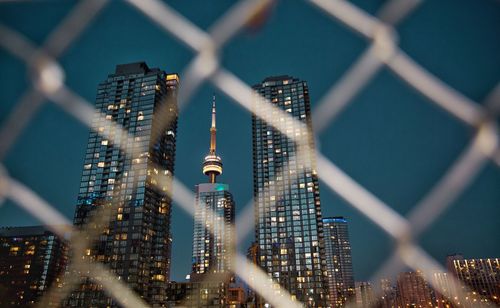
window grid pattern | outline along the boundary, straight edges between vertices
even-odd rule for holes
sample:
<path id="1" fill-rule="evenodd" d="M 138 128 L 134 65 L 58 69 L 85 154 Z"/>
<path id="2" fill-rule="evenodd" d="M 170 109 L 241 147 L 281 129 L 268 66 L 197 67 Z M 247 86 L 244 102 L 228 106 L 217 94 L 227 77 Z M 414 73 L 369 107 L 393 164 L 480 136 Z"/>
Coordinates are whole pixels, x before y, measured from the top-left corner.
<path id="1" fill-rule="evenodd" d="M 253 133 L 254 193 L 256 222 L 255 226 L 256 240 L 259 246 L 259 265 L 266 270 L 276 283 L 280 284 L 301 302 L 307 302 L 311 305 L 325 305 L 325 266 L 321 214 L 318 182 L 313 152 L 307 152 L 300 156 L 296 155 L 297 149 L 296 142 L 257 116 L 252 116 Z M 309 132 L 305 128 L 311 129 L 309 96 L 306 82 L 287 76 L 267 78 L 253 89 L 279 109 L 275 110 L 263 104 L 264 111 L 282 123 L 288 135 L 295 135 L 301 137 Z M 279 108 L 290 115 L 290 118 L 280 117 Z M 296 119 L 301 123 L 306 123 L 306 126 L 299 126 L 291 119 Z"/>
<path id="2" fill-rule="evenodd" d="M 323 218 L 323 226 L 325 242 L 325 252 L 327 268 L 329 296 L 329 301 L 333 307 L 341 307 L 350 301 L 353 301 L 355 293 L 355 287 L 351 251 L 351 247 L 348 232 L 348 221 L 341 217 Z"/>
<path id="3" fill-rule="evenodd" d="M 196 186 L 195 214 L 193 242 L 192 279 L 199 279 L 197 276 L 209 273 L 222 273 L 229 272 L 231 268 L 230 257 L 232 254 L 234 240 L 234 236 L 232 227 L 234 223 L 235 213 L 235 205 L 232 195 L 228 189 L 228 185 L 217 183 L 204 183 Z"/>

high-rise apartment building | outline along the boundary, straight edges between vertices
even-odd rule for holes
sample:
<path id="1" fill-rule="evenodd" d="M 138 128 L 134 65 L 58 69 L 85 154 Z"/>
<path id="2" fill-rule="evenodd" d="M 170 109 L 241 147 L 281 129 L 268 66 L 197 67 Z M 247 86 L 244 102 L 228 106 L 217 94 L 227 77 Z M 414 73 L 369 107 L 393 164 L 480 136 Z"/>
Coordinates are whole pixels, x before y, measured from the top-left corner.
<path id="1" fill-rule="evenodd" d="M 380 288 L 382 296 L 380 297 L 379 302 L 381 307 L 384 308 L 390 308 L 397 307 L 396 302 L 396 296 L 397 291 L 395 287 L 389 278 L 382 278 L 380 281 Z"/>
<path id="2" fill-rule="evenodd" d="M 108 224 L 96 226 L 103 231 L 93 246 L 87 249 L 85 258 L 90 261 L 102 262 L 134 291 L 152 305 L 157 306 L 164 301 L 170 269 L 171 244 L 170 219 L 172 202 L 168 194 L 171 190 L 171 180 L 174 170 L 177 118 L 176 94 L 179 81 L 177 74 L 168 74 L 157 68 L 150 69 L 144 62 L 116 66 L 116 71 L 98 85 L 96 108 L 102 117 L 96 116 L 89 136 L 74 221 L 77 227 L 87 228 L 86 224 L 94 218 L 97 208 L 106 207 L 115 209 Z M 94 307 L 116 306 L 115 302 L 102 291 L 102 285 L 82 277 L 82 283 L 67 300 L 65 306 Z M 127 144 L 125 131 L 134 141 Z M 144 149 L 139 154 L 132 156 L 138 149 Z"/>
<path id="3" fill-rule="evenodd" d="M 410 271 L 408 272 L 403 272 L 398 275 L 397 282 L 397 304 L 400 307 L 410 307 L 421 308 L 426 307 L 433 308 L 435 301 L 432 289 L 425 279 L 421 271 Z"/>
<path id="4" fill-rule="evenodd" d="M 368 308 L 373 307 L 376 303 L 377 302 L 374 296 L 373 290 L 372 286 L 370 282 L 355 282 L 355 287 L 356 289 L 355 293 L 356 301 L 356 307 L 361 308 Z"/>
<path id="5" fill-rule="evenodd" d="M 448 270 L 451 276 L 455 277 L 466 288 L 458 287 L 462 290 L 455 290 L 456 295 L 461 303 L 464 307 L 476 307 L 480 305 L 485 306 L 500 306 L 500 258 L 466 259 L 460 254 L 457 254 L 448 256 L 447 263 Z"/>
<path id="6" fill-rule="evenodd" d="M 203 163 L 203 172 L 208 178 L 209 182 L 196 185 L 195 216 L 193 242 L 192 271 L 191 280 L 197 280 L 205 274 L 210 274 L 215 277 L 230 273 L 231 266 L 231 258 L 234 248 L 234 232 L 233 228 L 235 211 L 235 206 L 233 198 L 228 185 L 216 182 L 216 177 L 222 174 L 222 160 L 216 153 L 216 113 L 215 98 L 214 96 L 212 108 L 212 121 L 210 131 L 210 150 Z"/>
<path id="7" fill-rule="evenodd" d="M 325 247 L 325 256 L 327 268 L 329 297 L 330 302 L 333 307 L 342 307 L 349 301 L 354 301 L 355 287 L 352 262 L 351 248 L 348 231 L 348 221 L 343 217 L 330 217 L 328 218 L 323 218 L 323 227 Z"/>
<path id="8" fill-rule="evenodd" d="M 66 265 L 68 256 L 67 245 L 66 241 L 42 226 L 37 226 L 33 227 L 24 227 L 0 228 L 0 307 L 26 307 L 33 306 L 49 288 L 55 284 L 60 284 L 60 277 L 64 272 Z"/>
<path id="9" fill-rule="evenodd" d="M 255 104 L 255 108 L 264 108 L 264 110 L 255 110 L 268 113 L 287 128 L 287 133 L 303 138 L 310 146 L 304 155 L 297 155 L 298 144 L 271 125 L 254 114 L 252 118 L 253 138 L 253 161 L 255 216 L 255 231 L 256 241 L 259 246 L 259 264 L 275 282 L 289 291 L 293 298 L 310 306 L 326 306 L 327 287 L 323 237 L 318 179 L 317 175 L 314 148 L 314 141 L 310 133 L 312 129 L 308 87 L 306 82 L 289 76 L 268 77 L 253 87 L 255 91 L 270 102 L 270 104 Z M 278 108 L 305 125 L 299 125 L 273 111 L 270 105 Z"/>
<path id="10" fill-rule="evenodd" d="M 445 272 L 434 272 L 432 276 L 433 288 L 434 293 L 436 301 L 436 307 L 441 308 L 448 308 L 453 307 L 459 303 L 458 297 L 456 297 L 455 291 L 455 287 L 449 277 L 449 274 Z"/>

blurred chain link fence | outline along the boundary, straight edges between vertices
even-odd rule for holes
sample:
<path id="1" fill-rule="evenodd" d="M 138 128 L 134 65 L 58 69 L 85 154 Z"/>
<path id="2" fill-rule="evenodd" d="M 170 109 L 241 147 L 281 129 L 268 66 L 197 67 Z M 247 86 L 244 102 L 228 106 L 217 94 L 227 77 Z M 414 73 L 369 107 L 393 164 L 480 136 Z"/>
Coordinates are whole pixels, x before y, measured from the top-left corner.
<path id="1" fill-rule="evenodd" d="M 420 0 L 389 0 L 375 17 L 370 15 L 351 3 L 343 0 L 312 0 L 307 2 L 366 39 L 368 47 L 338 82 L 332 85 L 313 111 L 314 134 L 318 135 L 340 115 L 342 111 L 373 78 L 380 69 L 387 68 L 430 101 L 470 127 L 474 136 L 460 156 L 405 218 L 346 174 L 327 157 L 317 151 L 317 169 L 320 179 L 333 191 L 376 224 L 396 241 L 397 245 L 391 256 L 370 280 L 375 281 L 393 275 L 405 267 L 422 270 L 427 277 L 444 269 L 413 240 L 429 228 L 472 182 L 487 162 L 491 161 L 500 166 L 499 132 L 496 122 L 500 109 L 500 83 L 493 89 L 484 103 L 474 102 L 427 71 L 399 48 L 395 29 L 398 23 L 419 7 Z M 95 227 L 108 221 L 113 208 L 103 211 L 82 230 L 73 230 L 70 221 L 23 183 L 10 177 L 2 161 L 21 133 L 43 104 L 51 102 L 58 105 L 77 120 L 92 128 L 92 120 L 97 116 L 107 120 L 116 132 L 122 129 L 96 112 L 93 106 L 64 84 L 64 70 L 56 60 L 85 30 L 110 1 L 103 0 L 79 1 L 72 10 L 48 37 L 42 46 L 36 46 L 16 30 L 0 24 L 0 46 L 23 61 L 27 66 L 31 84 L 14 107 L 0 129 L 0 202 L 8 198 L 62 236 L 69 231 L 73 232 L 71 243 L 74 252 L 69 267 L 101 283 L 108 294 L 125 307 L 147 307 L 146 303 L 131 290 L 101 263 L 81 261 L 85 248 L 89 247 L 101 230 Z M 210 83 L 250 112 L 255 112 L 254 104 L 272 104 L 257 97 L 250 87 L 221 65 L 219 50 L 241 30 L 259 24 L 264 20 L 274 1 L 268 0 L 241 0 L 221 16 L 208 31 L 204 31 L 165 3 L 158 0 L 127 0 L 128 4 L 157 24 L 166 32 L 194 51 L 195 55 L 182 74 L 182 83 L 178 93 L 178 106 L 181 111 L 190 101 L 191 95 L 204 83 Z M 235 273 L 269 303 L 278 307 L 297 307 L 301 304 L 293 301 L 285 289 L 280 291 L 281 296 L 277 296 L 268 275 L 236 252 L 233 258 Z M 194 197 L 192 191 L 173 177 L 173 188 L 168 189 L 174 201 L 194 217 L 192 204 Z M 66 277 L 61 290 L 52 289 L 38 304 L 42 308 L 52 296 L 66 297 L 79 282 L 78 277 Z M 287 136 L 279 120 L 282 116 L 289 121 L 296 121 L 278 108 L 279 117 L 271 117 L 267 113 L 256 114 Z M 243 225 L 244 234 L 237 234 L 241 240 L 251 230 L 251 224 L 244 218 L 252 211 L 253 201 L 249 201 L 235 225 Z M 288 136 L 300 145 L 299 149 L 308 150 L 310 135 L 298 139 L 294 136 Z M 133 157 L 145 149 L 139 149 L 129 154 Z M 133 142 L 133 136 L 129 136 L 127 142 Z"/>

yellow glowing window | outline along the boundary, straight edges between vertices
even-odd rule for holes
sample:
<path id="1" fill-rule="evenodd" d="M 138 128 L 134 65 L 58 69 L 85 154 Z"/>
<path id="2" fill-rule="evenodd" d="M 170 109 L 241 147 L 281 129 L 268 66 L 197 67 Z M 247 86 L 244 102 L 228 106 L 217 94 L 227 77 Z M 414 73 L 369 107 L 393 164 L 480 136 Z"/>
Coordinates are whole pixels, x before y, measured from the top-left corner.
<path id="1" fill-rule="evenodd" d="M 166 80 L 176 80 L 178 83 L 179 79 L 179 78 L 177 74 L 169 74 L 166 76 Z"/>
<path id="2" fill-rule="evenodd" d="M 90 256 L 91 252 L 91 249 L 86 249 L 86 255 L 89 256 Z"/>
<path id="3" fill-rule="evenodd" d="M 108 145 L 108 140 L 103 140 L 102 142 L 101 140 L 101 145 Z"/>
<path id="4" fill-rule="evenodd" d="M 123 215 L 121 214 L 117 214 L 117 220 L 121 221 L 123 219 Z"/>
<path id="5" fill-rule="evenodd" d="M 97 166 L 102 168 L 103 167 L 105 166 L 105 163 L 103 162 L 98 162 Z"/>
<path id="6" fill-rule="evenodd" d="M 15 252 L 19 251 L 19 247 L 15 246 L 11 247 L 10 250 L 11 252 Z"/>
<path id="7" fill-rule="evenodd" d="M 160 274 L 155 275 L 153 276 L 153 280 L 160 281 L 165 281 L 165 276 Z"/>

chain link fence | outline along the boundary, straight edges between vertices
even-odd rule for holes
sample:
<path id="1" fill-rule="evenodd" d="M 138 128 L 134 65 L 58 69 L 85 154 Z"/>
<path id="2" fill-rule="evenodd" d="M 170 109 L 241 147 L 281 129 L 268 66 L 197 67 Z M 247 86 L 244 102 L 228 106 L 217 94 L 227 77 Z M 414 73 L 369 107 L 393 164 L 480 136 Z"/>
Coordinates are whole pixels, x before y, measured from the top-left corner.
<path id="1" fill-rule="evenodd" d="M 417 236 L 429 228 L 440 216 L 474 180 L 484 165 L 490 161 L 500 167 L 499 131 L 496 123 L 500 109 L 500 84 L 493 89 L 485 102 L 474 102 L 427 71 L 397 46 L 396 26 L 422 4 L 419 0 L 389 0 L 375 17 L 349 2 L 341 0 L 312 0 L 307 2 L 366 39 L 368 47 L 338 82 L 334 83 L 312 112 L 316 135 L 321 134 L 324 129 L 339 117 L 355 96 L 385 67 L 434 104 L 468 126 L 474 135 L 459 157 L 405 218 L 353 179 L 322 153 L 317 152 L 317 169 L 320 179 L 333 191 L 386 232 L 397 244 L 390 258 L 379 268 L 372 281 L 395 274 L 404 266 L 422 270 L 430 278 L 435 271 L 445 270 L 414 241 Z M 73 232 L 71 243 L 75 252 L 69 264 L 70 269 L 77 271 L 102 284 L 106 292 L 124 307 L 147 307 L 146 303 L 131 290 L 101 263 L 81 261 L 84 251 L 100 233 L 98 226 L 108 221 L 116 204 L 102 212 L 82 230 L 73 230 L 70 221 L 23 183 L 11 177 L 1 162 L 43 104 L 52 103 L 58 105 L 77 120 L 91 128 L 94 117 L 102 117 L 116 131 L 123 131 L 94 110 L 93 104 L 88 102 L 64 84 L 64 69 L 58 63 L 58 58 L 85 30 L 110 2 L 103 0 L 79 1 L 41 46 L 37 46 L 15 30 L 0 23 L 0 46 L 24 62 L 28 68 L 31 83 L 4 122 L 0 132 L 0 202 L 8 198 L 62 236 L 69 231 Z M 210 83 L 251 113 L 256 111 L 254 104 L 272 104 L 263 98 L 256 98 L 252 88 L 222 66 L 219 50 L 244 28 L 265 17 L 274 0 L 241 0 L 235 4 L 207 31 L 202 30 L 167 4 L 158 0 L 127 0 L 130 6 L 143 14 L 180 42 L 196 53 L 181 75 L 182 83 L 178 93 L 178 106 L 181 111 L 190 101 L 191 96 L 203 83 Z M 277 296 L 268 275 L 236 252 L 233 258 L 235 273 L 270 304 L 279 307 L 299 307 L 300 303 L 294 302 L 285 290 L 280 290 L 281 296 Z M 194 217 L 192 204 L 193 192 L 174 178 L 158 181 L 173 184 L 169 189 L 175 202 Z M 62 289 L 49 291 L 38 305 L 42 308 L 52 296 L 66 297 L 79 282 L 78 277 L 66 277 Z M 283 117 L 290 121 L 296 121 L 278 108 L 279 117 L 270 117 L 268 113 L 255 114 L 286 135 L 286 131 L 277 119 Z M 238 230 L 251 231 L 251 225 L 243 219 L 252 211 L 252 200 L 237 218 L 236 225 L 246 225 Z M 297 156 L 310 149 L 308 141 L 313 135 L 299 137 L 287 136 L 299 144 Z M 128 154 L 135 158 L 143 149 L 139 149 Z M 133 142 L 133 136 L 128 136 L 128 142 Z M 171 119 L 165 119 L 165 127 Z M 240 240 L 247 234 L 239 234 Z"/>

